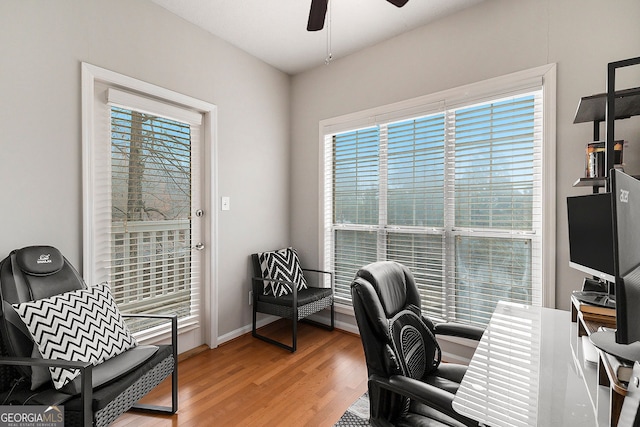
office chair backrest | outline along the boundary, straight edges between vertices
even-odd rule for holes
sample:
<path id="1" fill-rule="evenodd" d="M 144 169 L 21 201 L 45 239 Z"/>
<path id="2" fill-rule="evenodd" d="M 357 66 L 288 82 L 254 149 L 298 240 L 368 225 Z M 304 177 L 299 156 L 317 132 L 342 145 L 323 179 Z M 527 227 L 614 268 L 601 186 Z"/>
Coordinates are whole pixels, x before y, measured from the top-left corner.
<path id="1" fill-rule="evenodd" d="M 369 264 L 359 270 L 351 286 L 352 299 L 357 322 L 363 344 L 369 375 L 387 376 L 400 373 L 413 378 L 419 378 L 436 368 L 440 361 L 440 350 L 433 334 L 433 324 L 427 319 L 422 318 L 419 294 L 413 276 L 408 268 L 396 262 L 386 261 Z"/>
<path id="2" fill-rule="evenodd" d="M 383 309 L 385 314 L 385 318 L 389 319 L 408 306 L 413 304 L 420 312 L 420 297 L 412 274 L 408 268 L 398 263 L 391 261 L 383 261 L 370 264 L 362 268 L 357 272 L 356 277 L 363 279 L 370 283 L 375 290 L 380 304 Z"/>
<path id="3" fill-rule="evenodd" d="M 0 297 L 2 301 L 0 325 L 4 345 L 9 356 L 22 357 L 31 357 L 34 349 L 34 344 L 31 336 L 23 323 L 11 305 L 18 303 L 37 300 L 70 291 L 87 288 L 84 281 L 76 270 L 56 248 L 49 246 L 32 246 L 12 251 L 0 264 Z M 31 370 L 27 367 L 20 367 L 21 373 L 26 376 L 31 375 Z"/>

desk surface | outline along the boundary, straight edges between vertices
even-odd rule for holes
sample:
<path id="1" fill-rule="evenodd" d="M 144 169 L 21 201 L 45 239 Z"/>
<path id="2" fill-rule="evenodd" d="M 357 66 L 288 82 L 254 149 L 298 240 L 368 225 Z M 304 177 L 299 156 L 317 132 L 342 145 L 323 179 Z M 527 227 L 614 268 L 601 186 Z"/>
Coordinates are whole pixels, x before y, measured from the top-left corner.
<path id="1" fill-rule="evenodd" d="M 453 401 L 453 406 L 456 411 L 489 426 L 559 426 L 566 427 L 573 426 L 588 427 L 597 425 L 594 412 L 585 385 L 575 364 L 570 345 L 572 322 L 568 311 L 557 310 L 500 302 L 497 307 L 469 365 L 468 370 Z"/>

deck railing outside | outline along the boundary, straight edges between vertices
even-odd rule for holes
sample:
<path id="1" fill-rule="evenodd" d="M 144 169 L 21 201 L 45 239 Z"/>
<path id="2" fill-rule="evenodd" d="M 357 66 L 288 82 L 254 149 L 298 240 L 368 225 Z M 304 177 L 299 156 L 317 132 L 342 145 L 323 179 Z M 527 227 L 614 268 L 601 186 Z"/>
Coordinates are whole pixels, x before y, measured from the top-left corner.
<path id="1" fill-rule="evenodd" d="M 143 313 L 147 314 L 172 313 L 177 314 L 179 318 L 192 315 L 192 260 L 190 220 L 136 221 L 122 221 L 112 224 L 112 265 L 110 275 L 110 283 L 115 300 L 123 313 Z M 145 321 L 128 322 L 130 328 L 135 332 L 153 326 L 153 322 Z"/>

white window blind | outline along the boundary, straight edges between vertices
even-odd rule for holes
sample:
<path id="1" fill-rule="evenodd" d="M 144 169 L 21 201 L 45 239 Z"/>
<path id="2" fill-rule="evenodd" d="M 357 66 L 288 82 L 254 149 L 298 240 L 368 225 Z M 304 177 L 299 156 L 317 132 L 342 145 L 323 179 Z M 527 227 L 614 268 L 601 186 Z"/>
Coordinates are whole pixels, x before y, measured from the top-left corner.
<path id="1" fill-rule="evenodd" d="M 448 194 L 448 210 L 453 217 L 451 231 L 455 268 L 449 271 L 455 304 L 455 319 L 485 324 L 499 299 L 541 306 L 542 299 L 541 290 L 542 275 L 541 266 L 542 203 L 541 198 L 542 96 L 539 90 L 531 93 L 457 109 L 448 114 L 448 124 L 451 161 L 447 163 L 452 190 Z"/>
<path id="2" fill-rule="evenodd" d="M 329 146 L 333 160 L 332 201 L 333 210 L 331 217 L 334 225 L 335 253 L 335 284 L 336 294 L 344 298 L 348 297 L 350 280 L 354 277 L 351 273 L 361 266 L 376 260 L 377 250 L 377 235 L 379 215 L 379 187 L 380 165 L 379 129 L 375 126 L 332 136 L 332 142 Z"/>
<path id="3" fill-rule="evenodd" d="M 394 121 L 377 120 L 376 125 L 325 134 L 325 212 L 324 241 L 325 267 L 334 269 L 338 302 L 350 303 L 350 285 L 358 268 L 376 260 L 395 260 L 412 269 L 421 294 L 423 307 L 433 318 L 485 325 L 499 300 L 542 305 L 542 154 L 543 92 L 538 79 L 533 88 L 529 85 L 505 96 L 493 95 L 466 105 L 456 100 L 456 106 L 416 117 L 399 118 L 393 113 Z"/>
<path id="4" fill-rule="evenodd" d="M 201 222 L 192 218 L 193 206 L 200 206 L 202 114 L 175 104 L 145 97 L 108 87 L 105 91 L 107 103 L 99 102 L 94 105 L 99 111 L 97 117 L 108 117 L 103 123 L 101 119 L 95 124 L 101 128 L 97 133 L 108 137 L 93 140 L 93 156 L 89 165 L 93 179 L 91 228 L 92 268 L 91 278 L 94 283 L 108 281 L 119 308 L 126 313 L 163 314 L 177 314 L 179 328 L 197 328 L 201 321 L 201 297 L 202 263 L 200 254 L 192 249 L 201 239 Z M 141 339 L 164 333 L 167 326 L 166 321 L 139 320 L 131 318 L 126 323 Z"/>
<path id="5" fill-rule="evenodd" d="M 115 299 L 122 311 L 130 313 L 174 313 L 184 322 L 188 319 L 195 322 L 198 318 L 199 290 L 194 284 L 199 282 L 199 264 L 192 254 L 192 223 L 190 219 L 192 208 L 192 163 L 193 148 L 191 142 L 198 130 L 186 123 L 112 105 L 111 110 L 111 201 L 110 266 L 108 278 Z M 157 323 L 147 320 L 129 320 L 132 330 L 136 331 L 152 327 Z"/>

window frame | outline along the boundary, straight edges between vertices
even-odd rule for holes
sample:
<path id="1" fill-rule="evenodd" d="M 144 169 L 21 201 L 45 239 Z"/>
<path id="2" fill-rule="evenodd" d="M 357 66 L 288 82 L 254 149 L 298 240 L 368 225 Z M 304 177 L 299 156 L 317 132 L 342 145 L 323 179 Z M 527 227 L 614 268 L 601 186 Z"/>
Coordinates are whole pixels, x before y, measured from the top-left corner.
<path id="1" fill-rule="evenodd" d="M 331 166 L 326 163 L 327 136 L 412 117 L 423 116 L 485 101 L 488 99 L 506 97 L 537 86 L 542 88 L 543 106 L 543 128 L 541 154 L 542 162 L 542 178 L 540 199 L 542 200 L 542 230 L 541 244 L 543 248 L 540 261 L 542 265 L 541 305 L 545 307 L 555 307 L 556 199 L 556 125 L 555 121 L 556 109 L 556 64 L 549 64 L 542 66 L 443 91 L 370 109 L 323 120 L 319 124 L 319 158 L 320 168 L 319 191 L 320 196 L 319 217 L 319 265 L 331 265 L 333 249 L 325 244 L 327 232 L 331 232 L 331 218 L 326 213 L 326 195 L 327 181 L 332 179 L 325 169 Z M 335 306 L 338 311 L 347 314 L 353 314 L 353 307 L 338 301 Z"/>

